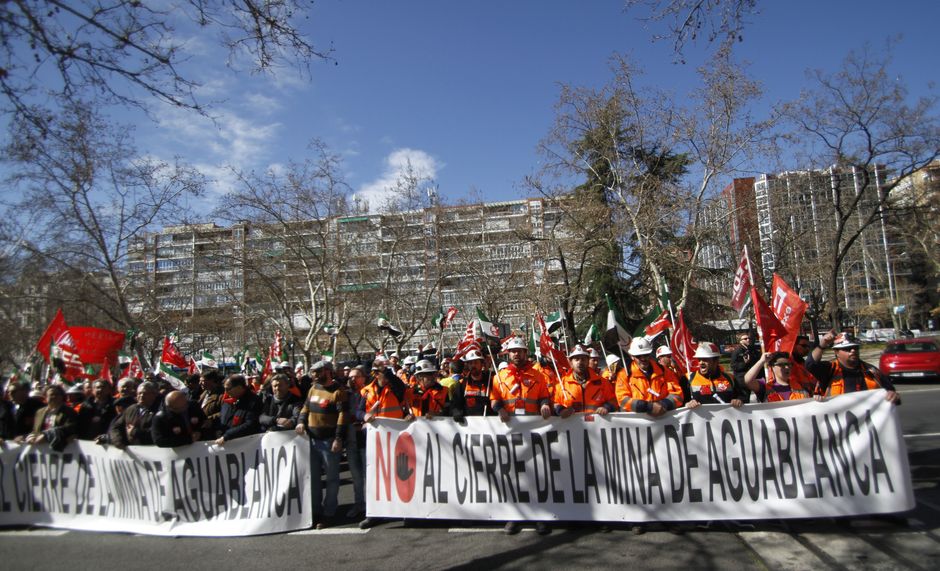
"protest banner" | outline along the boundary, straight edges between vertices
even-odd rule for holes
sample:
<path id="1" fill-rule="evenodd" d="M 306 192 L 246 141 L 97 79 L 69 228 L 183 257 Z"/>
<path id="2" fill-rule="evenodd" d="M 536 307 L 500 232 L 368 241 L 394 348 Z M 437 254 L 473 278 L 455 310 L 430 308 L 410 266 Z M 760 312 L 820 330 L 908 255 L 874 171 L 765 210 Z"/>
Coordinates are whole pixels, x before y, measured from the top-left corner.
<path id="1" fill-rule="evenodd" d="M 21 446 L 8 444 L 0 453 L 0 525 L 32 525 L 82 530 L 115 531 L 174 536 L 230 536 L 263 534 L 309 528 L 312 524 L 308 438 L 290 431 L 264 434 L 227 441 L 223 449 L 205 441 L 173 449 L 134 445 L 124 451 L 83 441 L 71 443 L 59 454 L 46 446 Z"/>
<path id="2" fill-rule="evenodd" d="M 885 401 L 885 390 L 846 394 L 824 402 L 804 401 L 750 405 L 738 410 L 726 405 L 706 405 L 693 410 L 681 409 L 658 419 L 636 414 L 576 415 L 569 418 L 512 417 L 507 425 L 493 417 L 469 417 L 464 427 L 448 419 L 406 421 L 377 419 L 368 432 L 367 509 L 369 517 L 387 517 L 516 520 L 667 521 L 825 517 L 897 512 L 913 508 L 914 502 L 907 456 L 895 406 Z"/>

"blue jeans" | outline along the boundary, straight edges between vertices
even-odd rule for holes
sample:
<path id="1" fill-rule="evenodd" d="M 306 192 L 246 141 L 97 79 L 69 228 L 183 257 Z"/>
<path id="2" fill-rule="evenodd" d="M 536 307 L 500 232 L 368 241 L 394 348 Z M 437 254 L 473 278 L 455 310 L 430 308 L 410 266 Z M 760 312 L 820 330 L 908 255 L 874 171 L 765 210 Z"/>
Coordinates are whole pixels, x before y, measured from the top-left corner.
<path id="1" fill-rule="evenodd" d="M 321 439 L 311 438 L 311 468 L 313 499 L 313 517 L 333 517 L 336 513 L 338 502 L 338 494 L 340 479 L 340 462 L 341 454 L 332 452 L 331 447 L 334 439 Z M 322 476 L 324 469 L 326 474 L 326 493 L 324 499 Z"/>
<path id="2" fill-rule="evenodd" d="M 366 448 L 357 448 L 355 428 L 350 431 L 350 437 L 347 439 L 348 445 L 346 453 L 353 485 L 354 495 L 354 506 L 365 509 L 365 477 L 366 455 Z"/>

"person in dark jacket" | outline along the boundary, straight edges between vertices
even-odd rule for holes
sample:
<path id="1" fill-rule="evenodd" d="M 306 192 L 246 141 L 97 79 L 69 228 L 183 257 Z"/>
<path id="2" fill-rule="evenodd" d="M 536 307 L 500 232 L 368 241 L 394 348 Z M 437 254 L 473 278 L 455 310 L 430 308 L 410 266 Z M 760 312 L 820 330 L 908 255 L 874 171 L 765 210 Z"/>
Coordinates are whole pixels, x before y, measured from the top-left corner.
<path id="1" fill-rule="evenodd" d="M 216 370 L 212 370 L 204 372 L 200 379 L 200 386 L 203 390 L 199 400 L 199 404 L 208 420 L 208 424 L 203 427 L 203 434 L 207 435 L 211 432 L 216 432 L 222 404 L 223 392 L 222 384 L 223 380 L 220 372 Z M 216 437 L 217 433 L 211 436 Z"/>
<path id="2" fill-rule="evenodd" d="M 32 431 L 36 412 L 46 405 L 41 399 L 29 396 L 30 386 L 28 382 L 12 381 L 6 385 L 6 399 L 0 402 L 0 440 L 11 439 L 27 435 Z"/>
<path id="3" fill-rule="evenodd" d="M 84 440 L 94 440 L 99 436 L 108 432 L 110 426 L 116 415 L 114 407 L 114 400 L 111 394 L 111 383 L 103 379 L 97 379 L 93 385 L 93 396 L 88 398 L 78 407 L 78 438 Z"/>
<path id="4" fill-rule="evenodd" d="M 286 375 L 280 373 L 273 376 L 271 383 L 271 393 L 262 393 L 262 403 L 259 420 L 261 432 L 293 430 L 297 423 L 299 413 L 303 404 L 302 400 L 291 392 L 291 379 Z"/>
<path id="5" fill-rule="evenodd" d="M 75 437 L 77 429 L 77 413 L 67 404 L 65 389 L 60 385 L 50 385 L 45 390 L 47 405 L 36 412 L 33 430 L 25 439 L 25 443 L 33 445 L 48 443 L 53 450 L 61 452 L 71 440 Z"/>
<path id="6" fill-rule="evenodd" d="M 200 436 L 198 422 L 198 418 L 195 427 L 190 417 L 192 410 L 191 404 L 186 395 L 180 391 L 171 391 L 165 398 L 163 407 L 154 417 L 151 429 L 153 443 L 159 447 L 175 447 L 187 445 L 199 440 Z"/>
<path id="7" fill-rule="evenodd" d="M 366 411 L 365 396 L 361 393 L 367 382 L 366 369 L 360 365 L 350 369 L 347 379 L 349 394 L 348 410 L 349 414 L 349 433 L 346 440 L 346 454 L 353 484 L 354 496 L 354 503 L 347 514 L 347 518 L 354 518 L 365 514 L 365 480 L 366 450 L 367 442 L 364 422 Z"/>
<path id="8" fill-rule="evenodd" d="M 233 439 L 258 433 L 260 429 L 259 421 L 261 401 L 248 387 L 246 378 L 239 374 L 232 374 L 224 382 L 225 395 L 222 400 L 222 405 L 219 417 L 219 429 L 222 435 L 214 441 L 219 446 L 224 446 L 225 442 Z"/>
<path id="9" fill-rule="evenodd" d="M 129 445 L 153 445 L 151 430 L 153 419 L 159 409 L 160 404 L 158 387 L 155 383 L 147 381 L 140 384 L 137 389 L 137 403 L 128 407 L 121 416 L 113 422 L 109 431 L 110 443 L 121 449 L 125 448 Z M 99 439 L 98 443 L 103 443 L 103 439 Z"/>
<path id="10" fill-rule="evenodd" d="M 744 332 L 739 335 L 739 344 L 734 350 L 731 355 L 731 366 L 733 373 L 733 378 L 739 387 L 745 387 L 744 377 L 753 364 L 762 357 L 759 345 L 755 343 L 752 334 L 748 332 Z M 749 394 L 745 388 L 745 392 L 744 396 L 746 401 Z"/>

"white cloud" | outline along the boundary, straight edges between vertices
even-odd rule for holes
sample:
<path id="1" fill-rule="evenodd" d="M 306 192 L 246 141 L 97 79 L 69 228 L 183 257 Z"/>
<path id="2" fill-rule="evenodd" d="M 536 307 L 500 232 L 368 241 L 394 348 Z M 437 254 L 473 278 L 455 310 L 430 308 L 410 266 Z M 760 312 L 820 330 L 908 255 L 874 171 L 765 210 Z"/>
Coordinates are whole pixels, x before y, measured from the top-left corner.
<path id="1" fill-rule="evenodd" d="M 420 180 L 426 182 L 436 179 L 438 171 L 445 167 L 425 151 L 407 148 L 401 148 L 393 151 L 386 157 L 384 171 L 376 180 L 362 185 L 355 194 L 356 198 L 367 202 L 371 211 L 377 211 L 396 198 L 395 191 L 396 186 L 410 166 L 414 175 Z"/>

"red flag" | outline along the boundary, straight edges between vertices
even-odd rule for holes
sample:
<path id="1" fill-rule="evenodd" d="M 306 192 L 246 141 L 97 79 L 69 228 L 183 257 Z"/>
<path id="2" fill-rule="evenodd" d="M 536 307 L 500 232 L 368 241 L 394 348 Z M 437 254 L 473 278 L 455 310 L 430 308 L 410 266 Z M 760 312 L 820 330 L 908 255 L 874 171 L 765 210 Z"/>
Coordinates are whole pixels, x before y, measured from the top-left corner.
<path id="1" fill-rule="evenodd" d="M 787 333 L 787 329 L 783 326 L 770 308 L 760 295 L 756 288 L 751 288 L 751 296 L 758 328 L 761 334 L 761 338 L 765 352 L 780 351 L 781 344 Z"/>
<path id="2" fill-rule="evenodd" d="M 54 339 L 54 343 L 56 354 L 50 356 L 61 358 L 65 365 L 64 379 L 72 381 L 85 377 L 85 371 L 84 366 L 76 349 L 74 340 L 67 327 Z"/>
<path id="3" fill-rule="evenodd" d="M 733 285 L 732 297 L 730 305 L 734 310 L 739 312 L 739 317 L 742 315 L 748 303 L 748 292 L 752 286 L 752 282 L 750 268 L 750 264 L 746 245 L 739 265 L 735 273 Z"/>
<path id="4" fill-rule="evenodd" d="M 774 272 L 772 286 L 772 306 L 774 314 L 787 331 L 787 333 L 780 346 L 781 351 L 791 352 L 796 343 L 796 338 L 800 334 L 802 321 L 809 304 L 802 300 L 799 296 L 781 277 Z"/>
<path id="5" fill-rule="evenodd" d="M 697 367 L 697 361 L 694 356 L 698 344 L 693 342 L 691 334 L 684 320 L 683 310 L 681 308 L 678 312 L 677 321 L 672 338 L 671 347 L 681 374 L 686 375 L 692 370 Z"/>
<path id="6" fill-rule="evenodd" d="M 118 353 L 125 343 L 125 333 L 98 328 L 73 326 L 68 328 L 74 340 L 77 351 L 83 362 L 87 364 L 96 364 L 117 361 Z"/>
<path id="7" fill-rule="evenodd" d="M 557 367 L 560 374 L 563 375 L 571 368 L 567 355 L 562 351 L 556 348 L 554 343 L 548 331 L 548 328 L 541 314 L 536 315 L 541 330 L 541 334 L 539 340 L 539 350 L 544 358 L 546 357 L 553 361 Z"/>
<path id="8" fill-rule="evenodd" d="M 646 326 L 645 331 L 646 336 L 651 338 L 668 329 L 674 327 L 670 320 L 669 311 L 665 310 L 652 322 Z"/>
<path id="9" fill-rule="evenodd" d="M 161 363 L 164 363 L 180 369 L 188 369 L 188 364 L 186 359 L 173 342 L 168 337 L 164 337 L 161 359 Z"/>
<path id="10" fill-rule="evenodd" d="M 43 334 L 40 338 L 36 346 L 36 351 L 43 355 L 47 363 L 50 358 L 50 349 L 51 345 L 63 332 L 67 330 L 67 326 L 61 309 L 58 309 L 53 319 L 47 327 Z"/>
<path id="11" fill-rule="evenodd" d="M 458 312 L 457 308 L 453 306 L 448 308 L 445 314 L 442 326 L 442 329 L 447 327 L 453 320 L 456 316 Z"/>
<path id="12" fill-rule="evenodd" d="M 466 355 L 469 351 L 474 350 L 480 351 L 482 354 L 482 349 L 480 343 L 482 339 L 482 333 L 478 338 L 476 334 L 476 320 L 471 320 L 467 326 L 464 338 L 458 343 L 455 353 L 452 357 L 452 360 L 457 360 Z"/>
<path id="13" fill-rule="evenodd" d="M 197 370 L 196 361 L 190 357 L 189 359 L 188 357 L 188 368 L 187 373 L 188 375 L 192 375 L 197 373 Z"/>
<path id="14" fill-rule="evenodd" d="M 132 360 L 128 370 L 127 376 L 132 378 L 139 379 L 144 379 L 144 374 L 140 362 L 137 356 L 135 355 Z"/>

